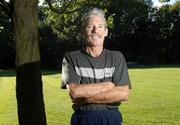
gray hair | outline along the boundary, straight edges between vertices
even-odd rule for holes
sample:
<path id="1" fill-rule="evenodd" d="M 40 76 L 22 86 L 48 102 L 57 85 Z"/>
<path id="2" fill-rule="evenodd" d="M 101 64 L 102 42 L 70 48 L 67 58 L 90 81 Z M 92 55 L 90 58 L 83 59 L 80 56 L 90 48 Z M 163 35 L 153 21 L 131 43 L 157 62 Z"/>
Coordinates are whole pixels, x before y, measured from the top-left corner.
<path id="1" fill-rule="evenodd" d="M 82 23 L 81 28 L 82 31 L 85 26 L 87 19 L 92 16 L 97 16 L 101 18 L 103 21 L 104 19 L 105 25 L 105 27 L 107 27 L 107 23 L 105 18 L 105 14 L 103 10 L 96 8 L 91 8 L 93 9 L 89 9 L 87 13 L 85 13 L 82 19 Z"/>

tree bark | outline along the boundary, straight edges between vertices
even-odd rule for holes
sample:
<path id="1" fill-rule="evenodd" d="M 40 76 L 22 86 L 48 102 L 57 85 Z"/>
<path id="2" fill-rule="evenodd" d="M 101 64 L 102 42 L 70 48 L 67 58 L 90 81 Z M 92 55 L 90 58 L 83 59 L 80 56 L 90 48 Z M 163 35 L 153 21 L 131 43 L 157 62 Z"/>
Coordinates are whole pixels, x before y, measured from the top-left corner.
<path id="1" fill-rule="evenodd" d="M 18 106 L 18 111 L 19 125 L 46 125 L 46 119 L 44 105 L 43 99 L 42 84 L 41 76 L 40 71 L 40 62 L 33 62 L 35 63 L 31 63 L 25 64 L 19 67 L 16 71 L 17 74 L 16 79 L 16 95 Z"/>
<path id="2" fill-rule="evenodd" d="M 42 83 L 41 73 L 40 62 L 39 43 L 38 26 L 38 21 L 37 10 L 38 0 L 11 0 L 11 4 L 13 9 L 12 17 L 14 26 L 14 28 L 16 43 L 16 94 L 18 109 L 18 111 L 19 125 L 46 125 L 46 118 L 43 98 Z"/>

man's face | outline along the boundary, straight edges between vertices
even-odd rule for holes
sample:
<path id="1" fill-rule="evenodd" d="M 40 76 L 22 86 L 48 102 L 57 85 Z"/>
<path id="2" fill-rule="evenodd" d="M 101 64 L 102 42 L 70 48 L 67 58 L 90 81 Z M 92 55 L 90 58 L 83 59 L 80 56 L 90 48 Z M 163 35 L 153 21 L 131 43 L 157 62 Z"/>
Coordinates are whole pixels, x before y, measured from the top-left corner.
<path id="1" fill-rule="evenodd" d="M 86 42 L 86 45 L 90 47 L 96 47 L 103 46 L 105 36 L 107 36 L 108 31 L 106 27 L 105 26 L 105 21 L 99 17 L 97 16 L 90 16 L 87 20 L 85 26 L 83 30 L 83 34 L 82 34 Z"/>

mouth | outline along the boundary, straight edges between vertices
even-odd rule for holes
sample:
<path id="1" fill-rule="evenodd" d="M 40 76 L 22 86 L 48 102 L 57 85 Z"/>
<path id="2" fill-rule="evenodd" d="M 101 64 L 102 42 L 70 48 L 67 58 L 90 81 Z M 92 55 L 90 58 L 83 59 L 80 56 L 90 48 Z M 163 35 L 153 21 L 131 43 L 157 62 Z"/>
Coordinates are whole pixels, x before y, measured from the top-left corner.
<path id="1" fill-rule="evenodd" d="M 91 37 L 94 39 L 100 38 L 100 36 L 98 35 L 92 35 Z"/>
<path id="2" fill-rule="evenodd" d="M 96 36 L 92 36 L 93 39 L 98 39 L 100 37 Z"/>

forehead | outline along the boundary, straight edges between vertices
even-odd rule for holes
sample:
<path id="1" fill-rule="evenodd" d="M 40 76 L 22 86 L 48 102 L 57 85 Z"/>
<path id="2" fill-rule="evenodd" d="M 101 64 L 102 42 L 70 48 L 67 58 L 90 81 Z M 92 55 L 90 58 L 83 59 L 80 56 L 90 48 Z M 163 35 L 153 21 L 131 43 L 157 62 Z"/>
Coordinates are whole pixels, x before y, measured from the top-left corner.
<path id="1" fill-rule="evenodd" d="M 93 23 L 98 24 L 105 24 L 105 20 L 98 16 L 94 15 L 90 16 L 86 19 L 85 23 L 86 21 L 86 25 L 91 24 L 95 24 Z"/>

